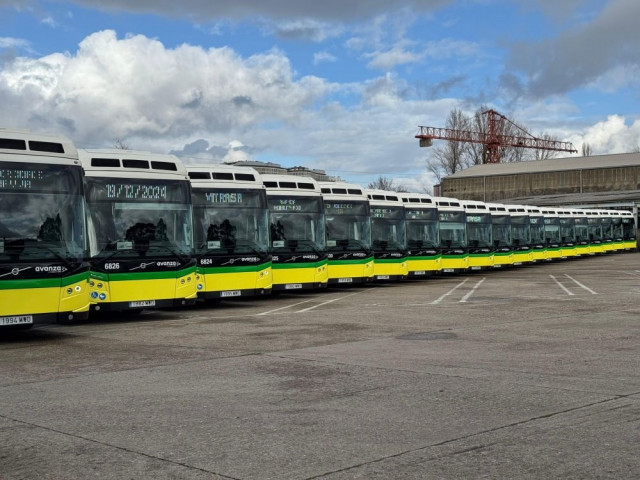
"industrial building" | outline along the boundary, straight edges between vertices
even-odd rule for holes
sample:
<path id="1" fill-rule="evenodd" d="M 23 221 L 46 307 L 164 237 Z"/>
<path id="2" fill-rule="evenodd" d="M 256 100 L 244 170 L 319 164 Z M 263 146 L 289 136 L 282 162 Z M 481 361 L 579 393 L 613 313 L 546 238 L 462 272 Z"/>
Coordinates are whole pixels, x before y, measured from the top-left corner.
<path id="1" fill-rule="evenodd" d="M 625 153 L 582 157 L 571 157 L 512 163 L 502 163 L 477 165 L 458 172 L 443 179 L 439 191 L 441 195 L 464 199 L 492 202 L 544 205 L 565 205 L 616 208 L 632 210 L 637 219 L 637 208 L 640 203 L 640 153 Z"/>

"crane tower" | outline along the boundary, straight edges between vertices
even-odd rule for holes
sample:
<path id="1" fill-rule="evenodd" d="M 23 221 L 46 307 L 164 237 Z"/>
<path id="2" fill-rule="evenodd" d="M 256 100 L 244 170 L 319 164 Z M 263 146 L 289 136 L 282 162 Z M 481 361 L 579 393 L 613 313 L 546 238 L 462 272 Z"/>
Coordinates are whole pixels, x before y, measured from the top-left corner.
<path id="1" fill-rule="evenodd" d="M 571 143 L 539 138 L 535 137 L 500 113 L 491 109 L 481 113 L 487 116 L 487 132 L 482 132 L 423 126 L 419 126 L 419 133 L 414 137 L 419 139 L 420 147 L 427 147 L 432 145 L 433 139 L 439 139 L 484 144 L 487 152 L 486 163 L 499 163 L 502 156 L 502 148 L 509 146 L 519 148 L 526 148 L 544 150 L 564 151 L 574 153 L 578 152 Z M 508 123 L 513 126 L 521 133 L 517 135 L 503 134 Z"/>

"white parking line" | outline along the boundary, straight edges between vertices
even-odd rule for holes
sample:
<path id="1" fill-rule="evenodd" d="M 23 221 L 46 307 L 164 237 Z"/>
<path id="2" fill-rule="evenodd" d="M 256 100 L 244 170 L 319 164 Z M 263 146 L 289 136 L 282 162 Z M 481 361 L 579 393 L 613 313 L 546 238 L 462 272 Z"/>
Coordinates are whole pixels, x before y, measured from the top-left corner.
<path id="1" fill-rule="evenodd" d="M 578 285 L 592 294 L 596 294 L 598 293 L 594 291 L 588 287 L 584 285 L 569 275 L 567 274 L 564 276 L 570 279 Z"/>
<path id="2" fill-rule="evenodd" d="M 363 290 L 356 292 L 326 301 L 316 305 L 297 311 L 295 312 L 298 313 L 302 313 L 307 312 L 314 309 L 331 303 L 348 297 L 362 293 L 367 290 Z"/>
<path id="3" fill-rule="evenodd" d="M 553 279 L 557 284 L 563 290 L 567 293 L 567 295 L 573 296 L 574 294 L 558 281 L 555 276 L 551 275 L 548 276 Z"/>
<path id="4" fill-rule="evenodd" d="M 467 301 L 475 291 L 486 279 L 486 277 L 483 277 L 467 294 L 463 296 L 459 303 L 463 303 L 467 302 Z"/>
<path id="5" fill-rule="evenodd" d="M 264 312 L 256 314 L 254 315 L 256 316 L 261 316 L 265 315 L 293 307 L 316 300 L 317 299 L 310 299 L 303 301 L 289 305 Z"/>
<path id="6" fill-rule="evenodd" d="M 449 295 L 451 294 L 457 289 L 466 283 L 469 279 L 470 278 L 466 278 L 466 279 L 454 287 L 449 291 L 441 296 L 437 299 L 430 303 L 433 304 L 438 304 L 445 298 Z"/>

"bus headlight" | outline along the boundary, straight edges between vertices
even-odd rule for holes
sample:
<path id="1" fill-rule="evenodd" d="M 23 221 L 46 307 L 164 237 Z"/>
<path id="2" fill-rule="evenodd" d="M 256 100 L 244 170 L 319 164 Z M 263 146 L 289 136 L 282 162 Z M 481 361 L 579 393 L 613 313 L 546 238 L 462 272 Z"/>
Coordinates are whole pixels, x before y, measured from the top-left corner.
<path id="1" fill-rule="evenodd" d="M 106 298 L 106 294 L 104 293 L 100 293 L 99 296 L 100 300 L 105 300 Z"/>
<path id="2" fill-rule="evenodd" d="M 198 282 L 197 288 L 198 290 L 202 290 L 203 289 L 203 285 L 199 283 Z"/>
<path id="3" fill-rule="evenodd" d="M 68 287 L 70 288 L 67 288 L 66 293 L 69 295 L 71 295 L 73 292 L 72 288 Z"/>

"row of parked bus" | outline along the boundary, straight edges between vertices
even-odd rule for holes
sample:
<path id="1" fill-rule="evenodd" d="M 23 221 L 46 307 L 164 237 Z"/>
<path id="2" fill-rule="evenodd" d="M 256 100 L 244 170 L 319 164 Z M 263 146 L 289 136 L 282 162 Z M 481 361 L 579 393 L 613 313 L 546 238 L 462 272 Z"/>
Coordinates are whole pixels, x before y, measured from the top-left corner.
<path id="1" fill-rule="evenodd" d="M 90 311 L 131 311 L 194 304 L 196 300 L 263 295 L 275 292 L 322 289 L 330 285 L 348 285 L 426 277 L 434 274 L 497 268 L 636 248 L 635 220 L 631 212 L 504 205 L 409 193 L 367 190 L 355 184 L 316 181 L 307 177 L 259 174 L 253 169 L 226 165 L 186 166 L 175 156 L 123 150 L 77 150 L 67 138 L 0 129 L 0 326 L 29 326 L 37 322 L 85 320 Z"/>

